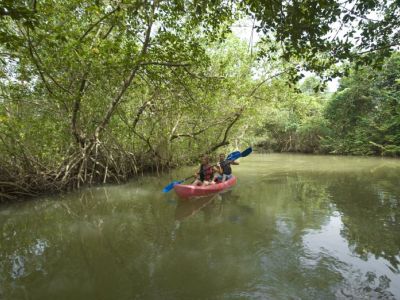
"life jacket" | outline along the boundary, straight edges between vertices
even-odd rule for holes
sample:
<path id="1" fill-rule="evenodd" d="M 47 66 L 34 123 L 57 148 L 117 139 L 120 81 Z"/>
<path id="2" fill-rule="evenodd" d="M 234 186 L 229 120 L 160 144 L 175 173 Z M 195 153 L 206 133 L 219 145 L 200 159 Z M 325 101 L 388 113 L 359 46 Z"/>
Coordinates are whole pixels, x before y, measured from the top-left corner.
<path id="1" fill-rule="evenodd" d="M 221 162 L 219 162 L 219 166 L 221 167 L 223 174 L 227 175 L 231 175 L 232 173 L 231 165 L 230 161 L 225 160 Z"/>
<path id="2" fill-rule="evenodd" d="M 199 173 L 201 182 L 202 181 L 210 181 L 212 179 L 213 175 L 213 167 L 209 165 L 207 166 L 201 165 L 200 168 Z"/>

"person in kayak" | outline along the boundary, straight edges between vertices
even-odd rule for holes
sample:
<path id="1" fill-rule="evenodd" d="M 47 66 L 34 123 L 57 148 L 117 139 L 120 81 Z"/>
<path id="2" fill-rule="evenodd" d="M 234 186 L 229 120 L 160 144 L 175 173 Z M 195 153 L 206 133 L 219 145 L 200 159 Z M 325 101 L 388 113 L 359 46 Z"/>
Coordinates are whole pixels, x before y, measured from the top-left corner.
<path id="1" fill-rule="evenodd" d="M 231 165 L 239 165 L 239 163 L 235 161 L 230 160 L 226 160 L 225 154 L 223 153 L 222 152 L 219 156 L 218 171 L 219 175 L 218 173 L 214 178 L 214 181 L 221 182 L 223 182 L 231 178 L 232 176 L 232 172 Z"/>
<path id="2" fill-rule="evenodd" d="M 199 185 L 206 185 L 215 184 L 214 180 L 213 182 L 214 174 L 216 172 L 218 172 L 218 169 L 213 166 L 209 164 L 209 157 L 206 155 L 204 155 L 201 160 L 201 163 L 199 171 L 195 174 L 196 179 L 195 180 L 192 185 L 198 186 Z"/>

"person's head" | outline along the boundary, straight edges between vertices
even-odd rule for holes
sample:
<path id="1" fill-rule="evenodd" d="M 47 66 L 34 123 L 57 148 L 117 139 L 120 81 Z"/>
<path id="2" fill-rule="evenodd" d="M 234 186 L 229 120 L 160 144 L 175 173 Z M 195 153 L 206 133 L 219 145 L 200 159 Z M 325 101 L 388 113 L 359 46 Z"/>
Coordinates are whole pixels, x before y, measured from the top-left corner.
<path id="1" fill-rule="evenodd" d="M 202 156 L 201 160 L 201 164 L 206 165 L 204 164 L 209 164 L 209 159 L 208 155 L 203 155 L 205 156 Z"/>
<path id="2" fill-rule="evenodd" d="M 220 163 L 221 162 L 225 160 L 225 154 L 224 153 L 220 153 L 219 156 Z"/>

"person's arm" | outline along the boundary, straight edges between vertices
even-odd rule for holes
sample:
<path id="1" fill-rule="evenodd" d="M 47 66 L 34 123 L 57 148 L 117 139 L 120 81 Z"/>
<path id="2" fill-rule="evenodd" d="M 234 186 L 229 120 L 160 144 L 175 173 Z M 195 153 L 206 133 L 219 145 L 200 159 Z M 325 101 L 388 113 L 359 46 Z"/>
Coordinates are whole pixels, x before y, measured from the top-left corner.
<path id="1" fill-rule="evenodd" d="M 196 179 L 199 179 L 200 172 L 198 171 L 197 172 L 196 171 L 194 175 Z"/>
<path id="2" fill-rule="evenodd" d="M 213 167 L 213 171 L 215 172 L 219 172 L 217 173 L 222 174 L 222 170 L 220 166 L 218 165 L 214 165 Z"/>
<path id="3" fill-rule="evenodd" d="M 239 165 L 239 162 L 235 161 L 230 161 L 230 164 L 233 165 Z"/>

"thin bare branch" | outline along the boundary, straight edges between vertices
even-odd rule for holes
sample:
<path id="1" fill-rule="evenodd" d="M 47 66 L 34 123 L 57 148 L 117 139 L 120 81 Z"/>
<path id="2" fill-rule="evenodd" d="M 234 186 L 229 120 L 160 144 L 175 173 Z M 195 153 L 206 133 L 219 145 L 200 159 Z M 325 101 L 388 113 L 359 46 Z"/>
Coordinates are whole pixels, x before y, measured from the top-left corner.
<path id="1" fill-rule="evenodd" d="M 97 21 L 90 26 L 89 27 L 79 39 L 79 42 L 82 42 L 89 33 L 98 25 L 107 18 L 113 14 L 121 8 L 118 6 L 112 10 L 108 13 L 106 14 Z"/>

